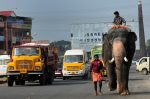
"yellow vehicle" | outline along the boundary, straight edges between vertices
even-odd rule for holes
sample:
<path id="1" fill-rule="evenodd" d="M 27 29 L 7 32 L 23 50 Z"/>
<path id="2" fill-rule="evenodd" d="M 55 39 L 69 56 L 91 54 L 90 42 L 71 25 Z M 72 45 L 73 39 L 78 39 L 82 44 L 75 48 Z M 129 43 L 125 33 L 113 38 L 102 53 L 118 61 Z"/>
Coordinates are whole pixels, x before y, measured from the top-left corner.
<path id="1" fill-rule="evenodd" d="M 12 51 L 11 60 L 8 64 L 7 69 L 8 82 L 8 86 L 13 86 L 14 81 L 16 85 L 24 85 L 25 83 L 25 81 L 32 81 L 39 80 L 40 85 L 51 84 L 52 84 L 53 80 L 55 76 L 55 74 L 54 73 L 57 68 L 57 51 L 55 48 L 51 48 L 49 45 L 35 44 L 29 44 L 25 45 L 22 45 L 13 47 Z"/>
<path id="2" fill-rule="evenodd" d="M 63 64 L 63 71 L 62 69 L 63 75 L 63 80 L 67 79 L 65 78 L 76 77 L 83 77 L 84 79 L 87 78 L 89 69 L 89 66 L 87 62 L 87 57 L 85 51 L 81 49 L 74 49 L 70 50 L 67 50 L 64 55 Z"/>

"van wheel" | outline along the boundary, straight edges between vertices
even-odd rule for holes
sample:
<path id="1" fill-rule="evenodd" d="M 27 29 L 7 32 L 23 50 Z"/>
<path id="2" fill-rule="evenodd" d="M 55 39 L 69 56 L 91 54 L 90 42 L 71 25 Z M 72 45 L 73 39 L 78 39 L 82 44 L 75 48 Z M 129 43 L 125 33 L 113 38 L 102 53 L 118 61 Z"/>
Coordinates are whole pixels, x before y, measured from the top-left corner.
<path id="1" fill-rule="evenodd" d="M 14 81 L 12 77 L 8 77 L 7 84 L 8 82 L 8 86 L 13 86 L 13 83 Z"/>
<path id="2" fill-rule="evenodd" d="M 63 76 L 63 80 L 66 80 L 66 77 Z"/>
<path id="3" fill-rule="evenodd" d="M 25 85 L 25 80 L 20 80 L 20 84 L 23 85 Z"/>
<path id="4" fill-rule="evenodd" d="M 82 78 L 83 80 L 87 80 L 88 78 L 88 74 L 85 74 Z"/>
<path id="5" fill-rule="evenodd" d="M 147 69 L 143 69 L 142 72 L 142 74 L 147 75 L 148 73 Z"/>

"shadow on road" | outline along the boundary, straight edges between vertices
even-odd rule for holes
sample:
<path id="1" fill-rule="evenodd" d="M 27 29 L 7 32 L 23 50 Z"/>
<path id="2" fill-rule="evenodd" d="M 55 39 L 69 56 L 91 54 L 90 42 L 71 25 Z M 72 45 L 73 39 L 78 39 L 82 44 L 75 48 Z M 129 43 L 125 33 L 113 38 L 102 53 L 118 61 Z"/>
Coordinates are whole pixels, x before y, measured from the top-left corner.
<path id="1" fill-rule="evenodd" d="M 52 84 L 55 85 L 74 85 L 81 84 L 85 84 L 89 82 L 88 80 L 58 80 L 60 81 L 56 81 Z"/>
<path id="2" fill-rule="evenodd" d="M 84 84 L 85 84 L 89 82 L 89 80 L 80 80 L 74 79 L 71 79 L 67 80 L 55 80 L 52 85 L 40 85 L 38 81 L 36 82 L 26 82 L 26 84 L 24 85 L 14 85 L 14 87 L 29 87 L 42 86 L 40 87 L 45 86 L 53 86 L 64 85 L 68 85 L 66 86 L 71 85 Z"/>
<path id="3" fill-rule="evenodd" d="M 141 92 L 131 92 L 131 95 L 150 95 L 150 91 L 143 91 Z"/>
<path id="4" fill-rule="evenodd" d="M 141 78 L 130 78 L 129 80 L 133 81 L 140 80 L 145 80 Z"/>

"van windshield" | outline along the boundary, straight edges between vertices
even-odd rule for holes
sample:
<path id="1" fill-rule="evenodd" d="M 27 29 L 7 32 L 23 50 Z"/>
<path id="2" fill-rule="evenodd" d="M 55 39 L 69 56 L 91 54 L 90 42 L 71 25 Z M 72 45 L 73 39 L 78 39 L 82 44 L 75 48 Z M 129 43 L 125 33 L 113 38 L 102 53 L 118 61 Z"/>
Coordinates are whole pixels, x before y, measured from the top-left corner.
<path id="1" fill-rule="evenodd" d="M 72 63 L 76 62 L 81 63 L 83 62 L 83 55 L 66 55 L 65 58 L 64 62 L 65 61 L 67 63 Z"/>
<path id="2" fill-rule="evenodd" d="M 14 51 L 14 56 L 19 56 L 23 55 L 28 56 L 34 56 L 39 55 L 39 48 L 28 47 L 24 47 L 22 48 L 15 48 Z"/>
<path id="3" fill-rule="evenodd" d="M 4 60 L 0 60 L 0 65 L 7 65 L 10 60 L 8 59 L 2 59 Z"/>

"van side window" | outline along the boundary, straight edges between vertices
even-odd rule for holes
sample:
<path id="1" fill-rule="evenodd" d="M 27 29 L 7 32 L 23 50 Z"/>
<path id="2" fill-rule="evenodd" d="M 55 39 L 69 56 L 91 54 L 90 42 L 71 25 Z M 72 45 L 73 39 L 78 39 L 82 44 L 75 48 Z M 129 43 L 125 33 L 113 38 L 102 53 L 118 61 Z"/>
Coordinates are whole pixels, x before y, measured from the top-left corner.
<path id="1" fill-rule="evenodd" d="M 148 61 L 147 60 L 146 58 L 145 58 L 141 60 L 140 63 L 141 64 Z"/>
<path id="2" fill-rule="evenodd" d="M 0 65 L 3 65 L 2 60 L 0 60 Z"/>

